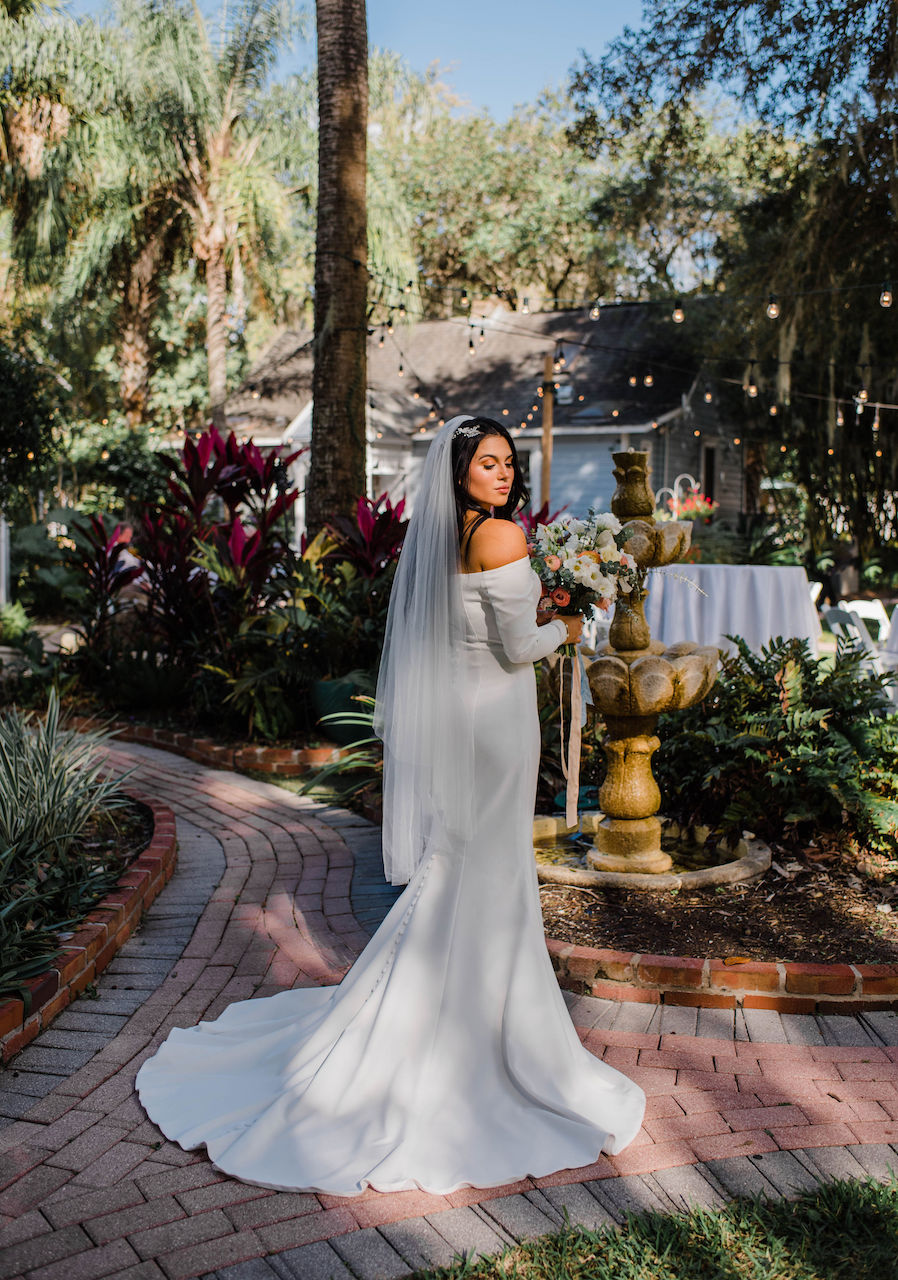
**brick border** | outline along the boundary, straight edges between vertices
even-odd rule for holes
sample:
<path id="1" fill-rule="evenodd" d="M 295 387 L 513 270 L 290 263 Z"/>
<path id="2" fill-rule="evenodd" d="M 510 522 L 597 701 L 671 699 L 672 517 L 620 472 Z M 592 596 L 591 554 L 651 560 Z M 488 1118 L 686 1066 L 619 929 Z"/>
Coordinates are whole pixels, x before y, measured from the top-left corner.
<path id="1" fill-rule="evenodd" d="M 235 746 L 219 743 L 210 738 L 196 738 L 189 734 L 143 724 L 70 714 L 66 725 L 79 730 L 102 729 L 115 735 L 117 740 L 162 748 L 207 766 L 234 771 L 245 770 L 281 777 L 298 777 L 313 767 L 335 762 L 348 750 L 334 744 L 312 748 L 286 748 L 245 745 Z"/>
<path id="2" fill-rule="evenodd" d="M 156 897 L 174 872 L 177 856 L 175 817 L 170 809 L 140 792 L 129 790 L 126 795 L 150 808 L 153 814 L 153 833 L 148 847 L 129 864 L 110 892 L 98 902 L 66 943 L 62 952 L 47 971 L 22 983 L 25 999 L 10 997 L 0 999 L 0 1059 L 4 1063 L 36 1037 L 106 966 L 138 926 L 143 911 Z"/>
<path id="3" fill-rule="evenodd" d="M 586 947 L 549 938 L 545 939 L 560 986 L 579 994 L 616 1000 L 711 1008 L 738 1008 L 771 1010 L 787 1014 L 850 1014 L 898 1008 L 898 965 L 813 964 L 794 962 L 732 961 L 631 953 Z"/>

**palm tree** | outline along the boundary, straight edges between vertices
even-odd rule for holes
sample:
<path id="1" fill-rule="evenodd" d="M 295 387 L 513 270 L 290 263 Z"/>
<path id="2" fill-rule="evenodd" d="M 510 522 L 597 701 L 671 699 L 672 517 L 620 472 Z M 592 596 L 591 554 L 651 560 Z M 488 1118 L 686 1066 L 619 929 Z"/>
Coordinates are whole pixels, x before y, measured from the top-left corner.
<path id="1" fill-rule="evenodd" d="M 358 496 L 365 491 L 366 459 L 367 216 L 366 199 L 366 158 L 368 87 L 368 56 L 365 0 L 317 0 L 319 131 L 318 210 L 316 245 L 312 448 L 306 504 L 307 528 L 313 534 L 336 512 L 351 513 Z"/>
<path id="2" fill-rule="evenodd" d="M 90 291 L 112 290 L 118 300 L 117 325 L 123 407 L 132 425 L 146 417 L 151 359 L 150 328 L 164 277 L 177 263 L 193 258 L 204 275 L 207 295 L 206 342 L 209 394 L 213 420 L 223 426 L 229 327 L 241 328 L 249 282 L 263 298 L 270 289 L 269 261 L 283 255 L 290 213 L 288 181 L 295 140 L 264 112 L 262 93 L 268 73 L 294 24 L 289 9 L 275 0 L 244 0 L 233 13 L 224 6 L 217 42 L 211 41 L 203 14 L 184 0 L 123 0 L 118 26 L 104 31 L 108 58 L 106 84 L 95 84 L 95 110 L 86 112 L 87 127 L 48 164 L 36 164 L 26 174 L 32 189 L 19 247 L 29 262 L 63 260 L 57 300 L 63 308 Z M 70 69 L 61 50 L 57 70 L 60 85 L 66 83 Z"/>

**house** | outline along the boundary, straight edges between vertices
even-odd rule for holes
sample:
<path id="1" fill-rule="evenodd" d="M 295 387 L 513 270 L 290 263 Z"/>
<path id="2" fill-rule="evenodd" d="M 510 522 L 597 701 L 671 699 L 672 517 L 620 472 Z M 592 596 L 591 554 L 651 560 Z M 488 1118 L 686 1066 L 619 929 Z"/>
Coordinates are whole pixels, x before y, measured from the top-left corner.
<path id="1" fill-rule="evenodd" d="M 614 487 L 612 453 L 627 448 L 649 450 L 655 490 L 693 481 L 720 504 L 719 518 L 735 521 L 743 505 L 743 460 L 738 428 L 723 423 L 715 395 L 699 377 L 695 361 L 677 340 L 679 332 L 650 305 L 621 303 L 603 309 L 597 321 L 584 309 L 526 314 L 504 311 L 372 329 L 368 343 L 368 492 L 373 498 L 386 490 L 394 501 L 405 495 L 411 509 L 428 444 L 442 422 L 457 414 L 474 412 L 503 421 L 513 435 L 535 506 L 540 506 L 543 459 L 543 385 L 546 353 L 553 356 L 554 423 L 549 508 L 581 513 L 591 506 L 608 510 Z M 311 333 L 288 330 L 271 344 L 242 386 L 227 401 L 228 424 L 240 435 L 252 435 L 258 444 L 300 447 L 310 441 L 312 368 Z M 295 464 L 298 487 L 303 489 L 309 461 L 307 452 Z M 297 504 L 298 529 L 304 520 L 301 502 Z"/>

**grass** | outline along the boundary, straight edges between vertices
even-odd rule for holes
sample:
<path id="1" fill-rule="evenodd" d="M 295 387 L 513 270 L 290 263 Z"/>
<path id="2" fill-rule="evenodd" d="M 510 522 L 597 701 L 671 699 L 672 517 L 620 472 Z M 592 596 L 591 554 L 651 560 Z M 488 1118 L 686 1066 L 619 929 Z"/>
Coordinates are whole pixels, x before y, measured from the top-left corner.
<path id="1" fill-rule="evenodd" d="M 735 1199 L 719 1212 L 696 1207 L 685 1215 L 667 1215 L 651 1212 L 628 1216 L 623 1228 L 609 1232 L 595 1232 L 569 1226 L 554 1234 L 526 1241 L 489 1257 L 457 1263 L 447 1268 L 415 1271 L 414 1280 L 630 1280 L 896 1280 L 898 1276 L 898 1177 L 894 1173 L 891 1182 L 883 1185 L 875 1180 L 830 1182 L 796 1200 Z"/>

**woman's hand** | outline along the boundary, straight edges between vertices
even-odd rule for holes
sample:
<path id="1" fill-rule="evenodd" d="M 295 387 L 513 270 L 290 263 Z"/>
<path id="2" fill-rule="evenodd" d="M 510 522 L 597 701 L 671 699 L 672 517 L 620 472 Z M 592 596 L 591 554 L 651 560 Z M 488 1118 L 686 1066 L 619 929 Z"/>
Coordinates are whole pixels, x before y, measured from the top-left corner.
<path id="1" fill-rule="evenodd" d="M 583 617 L 580 615 L 568 615 L 556 614 L 555 617 L 565 623 L 567 630 L 567 638 L 565 643 L 574 644 L 578 643 L 581 639 L 583 623 Z"/>

